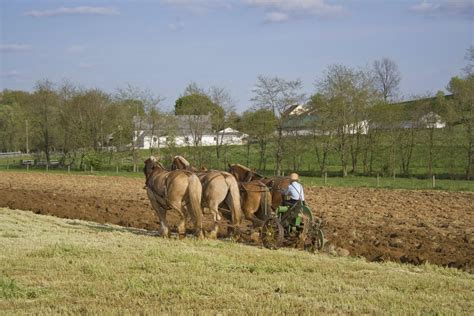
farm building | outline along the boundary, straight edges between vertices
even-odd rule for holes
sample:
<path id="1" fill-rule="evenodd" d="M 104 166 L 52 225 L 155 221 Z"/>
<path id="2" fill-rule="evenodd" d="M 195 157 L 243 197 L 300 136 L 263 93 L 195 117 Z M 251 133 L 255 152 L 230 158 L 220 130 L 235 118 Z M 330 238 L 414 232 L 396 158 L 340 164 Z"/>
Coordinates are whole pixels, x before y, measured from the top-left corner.
<path id="1" fill-rule="evenodd" d="M 439 111 L 436 105 L 436 97 L 428 98 L 407 101 L 391 104 L 391 109 L 396 110 L 404 110 L 403 114 L 398 121 L 386 122 L 372 122 L 368 120 L 364 120 L 346 125 L 343 129 L 344 133 L 349 134 L 360 134 L 364 135 L 368 133 L 369 129 L 378 129 L 382 130 L 395 129 L 419 129 L 434 128 L 438 129 L 445 128 L 446 123 L 440 115 L 435 111 Z M 318 122 L 320 119 L 315 110 L 310 108 L 299 105 L 290 107 L 287 111 L 288 115 L 288 119 L 284 124 L 285 133 L 290 135 L 312 135 L 316 134 L 323 135 L 328 135 L 336 132 L 327 130 L 318 130 Z M 434 110 L 430 111 L 414 120 L 410 115 L 412 109 L 417 106 L 426 107 L 431 106 Z M 453 95 L 445 95 L 445 100 L 451 100 Z"/>
<path id="2" fill-rule="evenodd" d="M 138 119 L 134 119 L 135 129 L 134 136 L 134 142 L 142 149 L 170 147 L 199 146 L 215 146 L 217 142 L 228 145 L 241 145 L 246 142 L 248 135 L 231 128 L 226 128 L 216 133 L 212 128 L 211 119 L 210 115 L 177 115 L 163 117 L 153 124 L 145 121 L 141 123 Z"/>

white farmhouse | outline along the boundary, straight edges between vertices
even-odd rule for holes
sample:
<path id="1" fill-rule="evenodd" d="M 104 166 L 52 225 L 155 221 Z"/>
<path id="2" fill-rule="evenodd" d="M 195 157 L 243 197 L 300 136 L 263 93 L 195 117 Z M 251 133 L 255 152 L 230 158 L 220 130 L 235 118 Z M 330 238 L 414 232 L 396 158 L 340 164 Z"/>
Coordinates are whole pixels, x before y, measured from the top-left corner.
<path id="1" fill-rule="evenodd" d="M 227 145 L 241 145 L 246 142 L 248 135 L 231 128 L 227 128 L 215 133 L 212 128 L 210 115 L 178 115 L 176 116 L 166 116 L 154 124 L 150 124 L 146 122 L 139 122 L 139 120 L 135 120 L 135 127 L 136 127 L 134 140 L 141 149 L 172 147 L 199 146 L 214 146 L 217 142 Z"/>

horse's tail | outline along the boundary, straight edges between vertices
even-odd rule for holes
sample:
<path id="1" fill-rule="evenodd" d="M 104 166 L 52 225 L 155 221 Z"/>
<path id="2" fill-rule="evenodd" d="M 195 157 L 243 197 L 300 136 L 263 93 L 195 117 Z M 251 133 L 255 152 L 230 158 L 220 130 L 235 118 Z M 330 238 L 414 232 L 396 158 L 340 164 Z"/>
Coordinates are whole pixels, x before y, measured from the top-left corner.
<path id="1" fill-rule="evenodd" d="M 233 224 L 236 225 L 240 225 L 242 222 L 242 211 L 240 198 L 240 194 L 238 184 L 236 180 L 232 175 L 228 174 L 224 174 L 225 181 L 229 189 L 229 191 L 225 199 L 231 211 Z"/>
<path id="2" fill-rule="evenodd" d="M 188 191 L 188 195 L 190 207 L 196 221 L 196 229 L 202 230 L 202 217 L 203 217 L 201 205 L 202 190 L 202 186 L 200 181 L 198 177 L 194 174 L 190 174 L 189 177 Z"/>

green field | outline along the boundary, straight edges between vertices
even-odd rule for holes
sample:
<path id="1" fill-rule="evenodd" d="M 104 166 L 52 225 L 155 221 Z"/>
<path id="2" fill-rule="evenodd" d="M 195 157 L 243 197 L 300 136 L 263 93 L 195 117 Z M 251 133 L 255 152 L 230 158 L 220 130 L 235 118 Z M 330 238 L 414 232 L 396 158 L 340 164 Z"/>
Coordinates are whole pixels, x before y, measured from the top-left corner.
<path id="1" fill-rule="evenodd" d="M 363 259 L 347 257 L 335 257 L 323 254 L 312 254 L 291 249 L 274 251 L 224 241 L 168 240 L 148 235 L 146 231 L 32 214 L 30 212 L 0 209 L 0 310 L 6 314 L 119 314 L 160 313 L 205 314 L 319 314 L 459 314 L 472 315 L 474 311 L 474 279 L 472 275 L 458 270 L 430 265 L 415 266 L 390 263 L 368 263 Z"/>
<path id="2" fill-rule="evenodd" d="M 137 162 L 141 163 L 151 154 L 159 156 L 165 165 L 169 165 L 172 156 L 179 155 L 185 156 L 193 165 L 216 169 L 225 169 L 228 163 L 240 163 L 255 169 L 264 174 L 273 174 L 275 166 L 275 143 L 269 142 L 267 146 L 265 167 L 259 164 L 259 150 L 257 144 L 237 146 L 223 146 L 221 150 L 221 159 L 217 160 L 215 146 L 206 146 L 198 148 L 190 147 L 164 148 L 149 150 L 139 150 Z M 465 177 L 467 161 L 467 155 L 457 138 L 461 137 L 463 131 L 458 131 L 454 140 L 448 139 L 444 131 L 436 130 L 432 153 L 432 172 L 438 178 L 461 178 Z M 307 136 L 301 136 L 295 139 L 288 139 L 284 145 L 283 169 L 285 173 L 295 171 L 308 176 L 321 176 L 320 168 L 316 156 L 314 138 Z M 132 171 L 132 151 L 109 153 L 111 152 L 77 152 L 74 158 L 70 155 L 63 161 L 66 165 L 74 161 L 73 169 L 89 169 L 91 165 L 95 170 L 110 171 L 115 171 L 117 167 L 121 170 Z M 424 139 L 420 135 L 413 147 L 413 152 L 410 161 L 410 174 L 403 177 L 427 178 L 428 173 L 428 148 Z M 373 151 L 373 158 L 372 175 L 391 176 L 390 167 L 390 141 L 387 135 L 382 135 Z M 326 170 L 329 176 L 341 176 L 342 169 L 339 154 L 332 148 L 328 153 Z M 0 158 L 0 168 L 5 168 L 8 164 L 15 168 L 19 163 L 20 159 L 28 159 L 45 160 L 44 155 L 38 154 L 33 154 L 27 156 L 12 158 Z M 400 149 L 396 147 L 394 161 L 395 174 L 402 177 Z M 355 172 L 351 175 L 365 175 L 363 165 L 363 150 L 359 154 Z M 61 154 L 53 154 L 51 159 L 62 160 Z M 348 160 L 349 172 L 351 169 L 351 160 L 349 155 Z"/>
<path id="3" fill-rule="evenodd" d="M 300 178 L 304 185 L 314 186 L 343 187 L 359 187 L 397 189 L 419 189 L 426 190 L 428 189 L 452 191 L 474 191 L 474 181 L 462 180 L 435 179 L 433 188 L 433 179 L 403 178 L 379 177 L 378 182 L 376 177 L 357 176 L 339 177 L 327 177 L 325 182 L 324 177 L 308 177 L 304 176 Z M 140 169 L 136 172 L 119 170 L 118 172 L 114 171 L 101 171 L 93 170 L 92 174 L 101 176 L 112 176 L 133 177 L 142 178 L 144 176 Z M 19 168 L 11 168 L 7 170 L 5 165 L 0 167 L 0 170 L 7 172 L 9 171 L 38 172 L 61 173 L 65 174 L 68 173 L 67 169 L 50 169 L 46 171 L 45 167 L 39 168 L 32 168 L 27 171 L 25 167 Z M 70 173 L 76 175 L 87 175 L 91 174 L 91 170 L 80 171 L 71 169 Z"/>

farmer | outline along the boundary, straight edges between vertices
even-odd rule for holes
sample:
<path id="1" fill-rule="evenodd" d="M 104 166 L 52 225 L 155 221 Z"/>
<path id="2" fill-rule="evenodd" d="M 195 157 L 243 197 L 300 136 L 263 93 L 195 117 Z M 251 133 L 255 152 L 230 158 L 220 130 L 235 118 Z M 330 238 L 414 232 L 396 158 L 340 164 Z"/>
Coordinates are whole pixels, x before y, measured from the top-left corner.
<path id="1" fill-rule="evenodd" d="M 304 205 L 305 198 L 304 197 L 304 191 L 303 187 L 299 182 L 299 177 L 297 173 L 291 173 L 290 176 L 290 183 L 288 187 L 284 192 L 284 193 L 287 197 L 285 204 L 289 206 L 293 206 L 295 204 L 299 201 L 302 201 Z"/>

